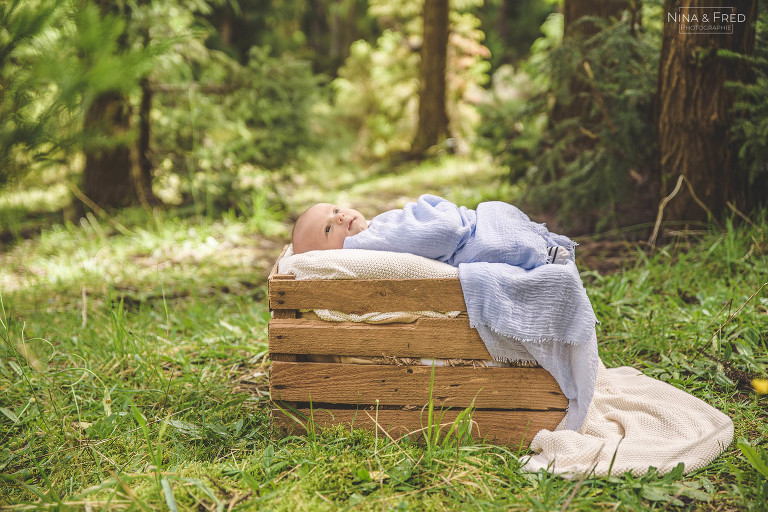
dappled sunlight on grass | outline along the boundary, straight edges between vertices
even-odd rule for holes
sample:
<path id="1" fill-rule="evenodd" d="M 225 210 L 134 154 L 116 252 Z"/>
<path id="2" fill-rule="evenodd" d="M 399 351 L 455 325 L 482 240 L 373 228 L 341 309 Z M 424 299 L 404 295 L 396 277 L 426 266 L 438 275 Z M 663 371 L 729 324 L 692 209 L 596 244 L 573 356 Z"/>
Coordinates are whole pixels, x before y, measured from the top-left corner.
<path id="1" fill-rule="evenodd" d="M 55 211 L 61 209 L 68 201 L 69 190 L 64 183 L 50 185 L 45 187 L 23 188 L 15 188 L 4 190 L 0 197 L 0 212 L 6 209 L 19 208 L 23 208 L 25 212 L 46 211 Z"/>
<path id="2" fill-rule="evenodd" d="M 43 216 L 49 216 L 53 214 L 60 219 L 59 212 L 68 205 L 70 200 L 69 191 L 66 185 L 62 183 L 56 183 L 45 186 L 38 186 L 18 188 L 13 187 L 0 191 L 0 236 L 6 233 L 16 236 L 23 235 L 26 231 L 38 229 L 40 221 L 34 219 Z"/>
<path id="3" fill-rule="evenodd" d="M 113 218 L 98 218 L 90 213 L 77 224 L 56 225 L 42 232 L 39 238 L 27 240 L 0 256 L 0 286 L 7 293 L 22 290 L 31 286 L 54 286 L 79 290 L 83 285 L 103 290 L 107 286 L 141 288 L 143 284 L 173 283 L 182 280 L 197 280 L 204 276 L 216 276 L 262 274 L 271 266 L 277 245 L 265 239 L 248 221 L 228 216 L 215 220 L 205 218 L 182 220 L 163 212 L 156 212 L 151 216 L 146 216 L 144 228 L 137 219 Z M 272 232 L 285 232 L 284 225 L 274 220 L 269 220 Z M 253 276 L 250 281 L 255 282 L 260 278 Z M 125 227 L 122 222 L 133 227 Z"/>

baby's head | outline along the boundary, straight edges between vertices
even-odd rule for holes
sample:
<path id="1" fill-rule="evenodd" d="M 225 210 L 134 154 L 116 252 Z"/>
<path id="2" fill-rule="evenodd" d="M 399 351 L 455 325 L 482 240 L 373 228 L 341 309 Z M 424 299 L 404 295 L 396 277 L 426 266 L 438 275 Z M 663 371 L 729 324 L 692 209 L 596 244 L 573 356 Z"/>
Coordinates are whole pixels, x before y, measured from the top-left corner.
<path id="1" fill-rule="evenodd" d="M 329 203 L 319 203 L 306 210 L 297 220 L 293 229 L 292 238 L 294 254 L 315 250 L 342 249 L 345 238 L 359 233 L 368 227 L 366 219 L 356 210 L 344 208 Z"/>

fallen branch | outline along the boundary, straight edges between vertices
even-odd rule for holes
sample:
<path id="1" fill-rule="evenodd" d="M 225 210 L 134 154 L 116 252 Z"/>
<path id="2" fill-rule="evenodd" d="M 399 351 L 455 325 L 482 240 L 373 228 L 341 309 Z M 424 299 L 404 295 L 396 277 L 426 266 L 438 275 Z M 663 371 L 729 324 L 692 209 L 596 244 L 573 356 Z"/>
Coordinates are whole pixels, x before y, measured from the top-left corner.
<path id="1" fill-rule="evenodd" d="M 655 248 L 656 241 L 659 229 L 663 216 L 663 211 L 667 204 L 676 196 L 680 189 L 684 180 L 694 201 L 709 215 L 707 216 L 720 227 L 710 209 L 699 198 L 696 194 L 690 181 L 685 175 L 681 174 L 679 176 L 673 191 L 667 196 L 663 198 L 659 204 L 657 216 L 653 231 L 649 239 L 648 243 L 652 250 Z"/>

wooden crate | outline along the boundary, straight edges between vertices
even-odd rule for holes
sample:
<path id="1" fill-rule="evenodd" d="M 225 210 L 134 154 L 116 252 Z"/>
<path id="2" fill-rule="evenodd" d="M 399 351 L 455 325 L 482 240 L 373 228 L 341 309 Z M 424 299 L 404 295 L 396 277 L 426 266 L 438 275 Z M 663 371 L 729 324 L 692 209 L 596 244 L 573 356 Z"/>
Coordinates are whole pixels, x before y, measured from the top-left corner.
<path id="1" fill-rule="evenodd" d="M 568 402 L 552 376 L 539 366 L 491 367 L 467 361 L 490 360 L 490 355 L 475 329 L 470 329 L 459 279 L 294 280 L 293 275 L 279 275 L 276 263 L 268 279 L 269 305 L 273 315 L 269 323 L 270 388 L 275 424 L 280 428 L 294 431 L 302 427 L 289 415 L 309 417 L 311 405 L 313 421 L 320 426 L 340 423 L 374 429 L 376 424 L 395 438 L 425 428 L 431 381 L 434 406 L 446 410 L 441 423 L 450 423 L 462 409 L 474 404 L 473 437 L 509 445 L 527 444 L 541 428 L 553 429 L 563 419 Z M 301 314 L 300 309 L 329 309 L 350 313 L 405 311 L 463 311 L 458 318 L 421 318 L 413 323 L 371 325 L 353 322 L 327 322 Z M 457 366 L 431 366 L 402 363 L 413 358 L 464 360 Z M 356 364 L 345 362 L 355 358 L 375 358 L 377 364 Z"/>

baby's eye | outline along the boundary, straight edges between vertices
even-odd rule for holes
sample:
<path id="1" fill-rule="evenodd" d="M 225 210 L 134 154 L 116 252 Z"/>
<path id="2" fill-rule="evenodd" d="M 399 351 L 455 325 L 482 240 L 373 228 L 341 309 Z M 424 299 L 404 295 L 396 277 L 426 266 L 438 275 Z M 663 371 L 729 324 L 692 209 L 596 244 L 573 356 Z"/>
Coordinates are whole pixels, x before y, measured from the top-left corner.
<path id="1" fill-rule="evenodd" d="M 330 226 L 326 226 L 325 231 L 326 234 L 329 233 L 330 229 Z"/>
<path id="2" fill-rule="evenodd" d="M 337 214 L 339 212 L 339 208 L 335 208 L 333 212 L 335 214 Z"/>

